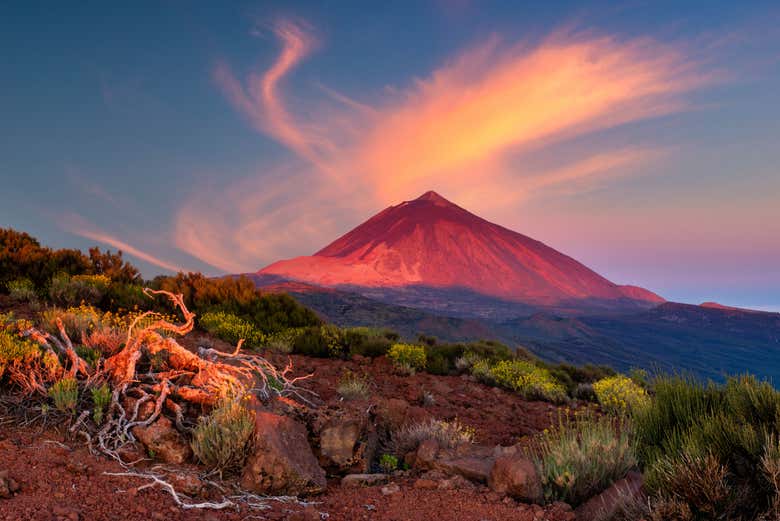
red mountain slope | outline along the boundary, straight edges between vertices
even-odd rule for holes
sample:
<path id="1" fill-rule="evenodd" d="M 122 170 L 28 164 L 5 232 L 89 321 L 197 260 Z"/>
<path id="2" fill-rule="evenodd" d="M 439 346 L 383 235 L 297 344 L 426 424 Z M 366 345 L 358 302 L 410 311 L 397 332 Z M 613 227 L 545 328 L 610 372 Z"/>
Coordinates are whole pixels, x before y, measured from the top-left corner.
<path id="1" fill-rule="evenodd" d="M 659 295 L 638 287 L 616 285 L 573 259 L 535 240 L 487 221 L 450 202 L 430 190 L 417 199 L 389 207 L 313 255 L 276 262 L 257 272 L 262 275 L 277 275 L 288 279 L 326 286 L 399 287 L 417 285 L 445 288 L 454 287 L 467 288 L 479 293 L 514 301 L 548 305 L 575 299 L 631 300 L 652 303 L 665 302 Z"/>

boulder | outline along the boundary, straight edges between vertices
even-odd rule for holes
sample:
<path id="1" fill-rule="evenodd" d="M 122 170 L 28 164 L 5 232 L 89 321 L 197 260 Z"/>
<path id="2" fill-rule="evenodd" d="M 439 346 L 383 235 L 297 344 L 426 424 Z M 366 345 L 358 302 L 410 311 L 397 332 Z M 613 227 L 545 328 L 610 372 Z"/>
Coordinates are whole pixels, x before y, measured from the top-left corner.
<path id="1" fill-rule="evenodd" d="M 444 459 L 436 462 L 435 468 L 441 470 L 450 475 L 459 475 L 472 481 L 486 483 L 491 473 L 491 470 L 494 465 L 493 460 L 485 458 L 471 457 L 462 457 L 464 458 Z"/>
<path id="2" fill-rule="evenodd" d="M 368 472 L 376 451 L 377 441 L 376 431 L 367 416 L 348 415 L 330 419 L 319 431 L 319 446 L 320 461 L 323 466 L 331 470 L 363 473 Z"/>
<path id="3" fill-rule="evenodd" d="M 264 411 L 257 411 L 255 418 L 255 435 L 253 452 L 248 458 L 242 473 L 241 486 L 248 490 L 262 494 L 277 495 L 300 495 L 322 493 L 326 487 L 325 471 L 321 468 L 308 442 L 306 428 L 300 423 L 288 417 Z"/>
<path id="4" fill-rule="evenodd" d="M 176 429 L 171 421 L 163 416 L 161 416 L 149 426 L 137 426 L 132 429 L 134 436 L 143 444 L 150 456 L 167 463 L 176 464 L 181 464 L 189 460 L 192 455 L 190 446 L 181 434 Z"/>
<path id="5" fill-rule="evenodd" d="M 533 502 L 541 501 L 543 494 L 542 485 L 533 462 L 517 453 L 511 453 L 497 457 L 489 475 L 488 484 L 492 490 L 501 494 L 505 494 L 522 501 Z"/>

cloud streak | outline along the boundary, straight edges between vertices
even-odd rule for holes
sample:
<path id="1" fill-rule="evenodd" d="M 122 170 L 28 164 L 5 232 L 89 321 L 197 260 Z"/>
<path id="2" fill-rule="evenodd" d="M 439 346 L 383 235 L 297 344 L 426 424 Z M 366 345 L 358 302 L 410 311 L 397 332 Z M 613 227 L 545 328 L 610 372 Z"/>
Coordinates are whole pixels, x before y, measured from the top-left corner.
<path id="1" fill-rule="evenodd" d="M 532 45 L 508 44 L 496 37 L 456 55 L 424 78 L 415 80 L 409 86 L 383 93 L 371 103 L 357 102 L 324 86 L 327 96 L 317 108 L 306 104 L 306 116 L 289 109 L 279 86 L 314 48 L 314 39 L 304 25 L 281 21 L 273 28 L 282 48 L 275 62 L 264 72 L 250 72 L 243 83 L 223 60 L 215 65 L 213 78 L 232 105 L 258 130 L 294 152 L 287 165 L 274 165 L 270 170 L 288 172 L 259 183 L 250 177 L 216 192 L 207 187 L 209 212 L 195 212 L 195 200 L 202 206 L 206 198 L 197 195 L 181 208 L 175 222 L 179 248 L 225 271 L 250 271 L 283 255 L 302 254 L 319 249 L 290 230 L 298 230 L 321 247 L 331 231 L 344 232 L 333 222 L 349 211 L 355 217 L 434 189 L 479 212 L 486 205 L 512 208 L 533 194 L 585 190 L 615 175 L 624 175 L 657 153 L 651 147 L 639 149 L 604 146 L 541 173 L 525 165 L 529 153 L 558 157 L 572 139 L 621 125 L 686 110 L 686 94 L 714 80 L 675 48 L 647 39 L 624 40 L 586 33 L 558 32 Z"/>
<path id="2" fill-rule="evenodd" d="M 182 271 L 181 267 L 156 257 L 129 244 L 105 231 L 100 229 L 89 223 L 82 217 L 76 214 L 71 213 L 63 216 L 60 220 L 60 225 L 62 229 L 70 233 L 111 246 L 127 254 L 169 271 L 176 272 Z"/>

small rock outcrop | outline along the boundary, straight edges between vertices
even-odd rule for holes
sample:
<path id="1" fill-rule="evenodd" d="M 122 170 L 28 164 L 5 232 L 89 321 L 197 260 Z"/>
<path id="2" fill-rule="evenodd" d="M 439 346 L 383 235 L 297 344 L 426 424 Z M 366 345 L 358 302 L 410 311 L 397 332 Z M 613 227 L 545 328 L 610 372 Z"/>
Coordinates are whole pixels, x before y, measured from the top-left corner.
<path id="1" fill-rule="evenodd" d="M 508 495 L 516 499 L 529 502 L 540 502 L 543 496 L 542 486 L 533 462 L 517 452 L 498 456 L 489 474 L 488 485 L 495 492 Z"/>
<path id="2" fill-rule="evenodd" d="M 376 473 L 378 474 L 348 474 L 341 479 L 341 486 L 348 488 L 355 488 L 373 486 L 384 484 L 388 481 L 389 477 L 387 474 Z"/>
<path id="3" fill-rule="evenodd" d="M 184 463 L 190 459 L 192 455 L 191 447 L 169 419 L 163 416 L 161 416 L 147 427 L 143 426 L 137 426 L 132 429 L 133 434 L 144 446 L 149 454 L 155 458 L 167 463 L 174 464 L 180 464 Z"/>
<path id="4" fill-rule="evenodd" d="M 320 466 L 308 442 L 306 429 L 304 425 L 288 417 L 264 411 L 257 411 L 255 417 L 255 428 L 254 451 L 248 458 L 242 473 L 241 486 L 248 490 L 262 494 L 279 495 L 303 495 L 322 493 L 326 487 L 326 473 Z"/>

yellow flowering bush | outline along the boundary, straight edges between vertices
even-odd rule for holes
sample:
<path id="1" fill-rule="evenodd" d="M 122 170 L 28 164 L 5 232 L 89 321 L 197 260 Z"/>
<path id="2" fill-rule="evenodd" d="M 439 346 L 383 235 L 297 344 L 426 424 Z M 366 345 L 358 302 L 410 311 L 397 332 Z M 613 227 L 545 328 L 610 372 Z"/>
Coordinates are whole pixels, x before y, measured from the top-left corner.
<path id="1" fill-rule="evenodd" d="M 607 411 L 614 414 L 622 415 L 635 410 L 647 404 L 649 399 L 646 391 L 631 379 L 623 375 L 617 375 L 599 380 L 593 384 L 593 389 L 600 404 Z"/>
<path id="2" fill-rule="evenodd" d="M 499 385 L 517 392 L 524 397 L 530 399 L 541 399 L 556 402 L 563 402 L 566 398 L 565 388 L 553 377 L 547 369 L 539 367 L 533 363 L 525 360 L 502 360 L 490 368 L 490 376 Z"/>
<path id="3" fill-rule="evenodd" d="M 0 331 L 0 379 L 8 367 L 28 364 L 41 356 L 41 350 L 38 345 L 31 341 L 23 339 L 16 334 L 9 331 Z"/>
<path id="4" fill-rule="evenodd" d="M 388 357 L 392 360 L 394 365 L 399 369 L 408 372 L 413 372 L 417 370 L 424 370 L 427 362 L 425 348 L 422 346 L 410 344 L 397 343 L 392 346 L 388 352 Z"/>
<path id="5" fill-rule="evenodd" d="M 206 313 L 200 318 L 199 325 L 212 334 L 225 341 L 235 345 L 240 339 L 244 339 L 246 347 L 260 347 L 265 341 L 265 335 L 253 324 L 231 313 L 220 311 L 211 311 Z"/>

